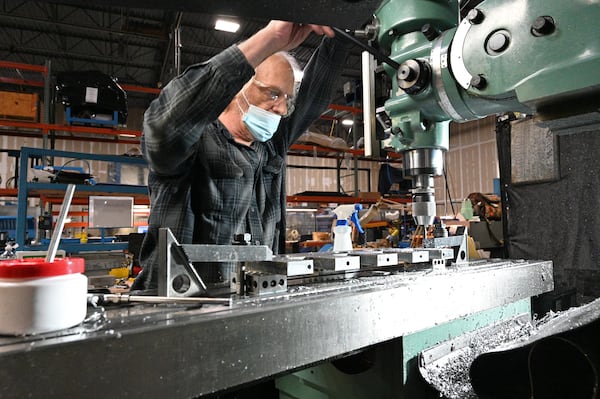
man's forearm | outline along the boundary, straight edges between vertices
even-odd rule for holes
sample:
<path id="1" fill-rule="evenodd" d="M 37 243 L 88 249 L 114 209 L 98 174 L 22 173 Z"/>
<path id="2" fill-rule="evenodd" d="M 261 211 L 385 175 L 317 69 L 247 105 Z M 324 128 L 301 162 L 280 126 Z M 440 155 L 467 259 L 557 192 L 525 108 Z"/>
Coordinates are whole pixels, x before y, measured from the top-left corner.
<path id="1" fill-rule="evenodd" d="M 206 125 L 217 119 L 220 114 L 243 85 L 252 75 L 253 69 L 247 62 L 244 56 L 236 47 L 232 46 L 205 63 L 190 67 L 180 76 L 172 80 L 151 104 L 144 116 L 144 154 L 155 171 L 164 175 L 176 173 L 180 164 L 187 158 L 187 154 L 198 140 Z"/>
<path id="2" fill-rule="evenodd" d="M 347 55 L 348 48 L 348 44 L 338 39 L 329 39 L 325 38 L 311 58 L 304 71 L 304 77 L 297 96 L 298 100 L 296 105 L 296 109 L 292 115 L 290 129 L 290 144 L 294 142 L 327 108 L 331 102 L 338 76 L 342 73 L 343 66 Z"/>

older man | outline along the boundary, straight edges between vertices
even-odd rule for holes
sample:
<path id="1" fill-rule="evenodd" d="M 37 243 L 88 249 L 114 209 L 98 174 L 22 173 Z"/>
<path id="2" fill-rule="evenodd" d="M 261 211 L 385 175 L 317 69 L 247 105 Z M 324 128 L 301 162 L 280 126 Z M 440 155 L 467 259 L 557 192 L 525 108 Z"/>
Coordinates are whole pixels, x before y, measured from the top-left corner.
<path id="1" fill-rule="evenodd" d="M 270 246 L 276 254 L 285 242 L 285 157 L 290 146 L 328 106 L 336 77 L 346 56 L 346 45 L 337 40 L 329 27 L 274 21 L 240 44 L 231 46 L 206 62 L 192 66 L 166 86 L 145 113 L 142 143 L 142 151 L 150 166 L 148 182 L 151 202 L 148 233 L 143 243 L 140 256 L 143 268 L 132 289 L 152 289 L 157 287 L 158 256 L 157 252 L 158 232 L 159 227 L 169 227 L 180 243 L 209 244 L 231 244 L 236 234 L 251 233 L 252 242 Z M 294 70 L 286 51 L 295 48 L 314 32 L 325 37 L 307 65 L 299 89 L 295 91 Z M 203 264 L 197 267 L 200 276 L 210 283 L 228 284 L 232 265 L 213 265 Z"/>

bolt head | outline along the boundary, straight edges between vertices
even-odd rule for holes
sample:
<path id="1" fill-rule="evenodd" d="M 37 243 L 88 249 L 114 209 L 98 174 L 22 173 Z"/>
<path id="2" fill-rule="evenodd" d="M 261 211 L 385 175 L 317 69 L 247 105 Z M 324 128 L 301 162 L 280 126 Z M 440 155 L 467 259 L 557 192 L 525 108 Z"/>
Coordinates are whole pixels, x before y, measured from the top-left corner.
<path id="1" fill-rule="evenodd" d="M 550 34 L 554 32 L 555 28 L 555 23 L 554 19 L 550 16 L 540 16 L 533 21 L 531 28 L 531 33 L 535 36 L 542 36 Z"/>
<path id="2" fill-rule="evenodd" d="M 508 47 L 509 43 L 509 39 L 508 35 L 502 32 L 497 32 L 492 35 L 488 41 L 487 45 L 489 50 L 496 53 L 504 51 Z"/>
<path id="3" fill-rule="evenodd" d="M 479 24 L 483 21 L 485 17 L 483 13 L 480 9 L 475 8 L 470 10 L 466 17 L 467 20 L 472 24 Z"/>
<path id="4" fill-rule="evenodd" d="M 475 88 L 480 90 L 485 88 L 487 85 L 487 80 L 481 75 L 476 75 L 471 78 L 470 85 Z"/>

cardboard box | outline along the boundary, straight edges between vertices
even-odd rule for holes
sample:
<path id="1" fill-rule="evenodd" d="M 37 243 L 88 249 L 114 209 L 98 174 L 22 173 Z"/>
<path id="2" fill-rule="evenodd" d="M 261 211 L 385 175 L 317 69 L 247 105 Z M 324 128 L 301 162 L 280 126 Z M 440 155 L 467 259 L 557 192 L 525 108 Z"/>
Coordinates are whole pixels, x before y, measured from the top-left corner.
<path id="1" fill-rule="evenodd" d="M 358 194 L 358 198 L 364 201 L 371 202 L 377 202 L 381 197 L 381 193 L 377 192 L 359 192 Z"/>

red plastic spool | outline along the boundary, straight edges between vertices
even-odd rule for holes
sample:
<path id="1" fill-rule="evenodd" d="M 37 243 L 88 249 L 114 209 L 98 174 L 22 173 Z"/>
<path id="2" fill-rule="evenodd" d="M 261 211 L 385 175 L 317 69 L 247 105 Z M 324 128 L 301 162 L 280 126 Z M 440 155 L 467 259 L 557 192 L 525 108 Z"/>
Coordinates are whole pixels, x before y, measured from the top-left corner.
<path id="1" fill-rule="evenodd" d="M 83 258 L 60 258 L 56 259 L 52 262 L 48 262 L 43 258 L 31 258 L 27 259 L 7 260 L 0 261 L 0 278 L 10 279 L 29 278 L 49 277 L 65 275 L 77 273 L 83 273 L 85 268 L 85 263 Z"/>

